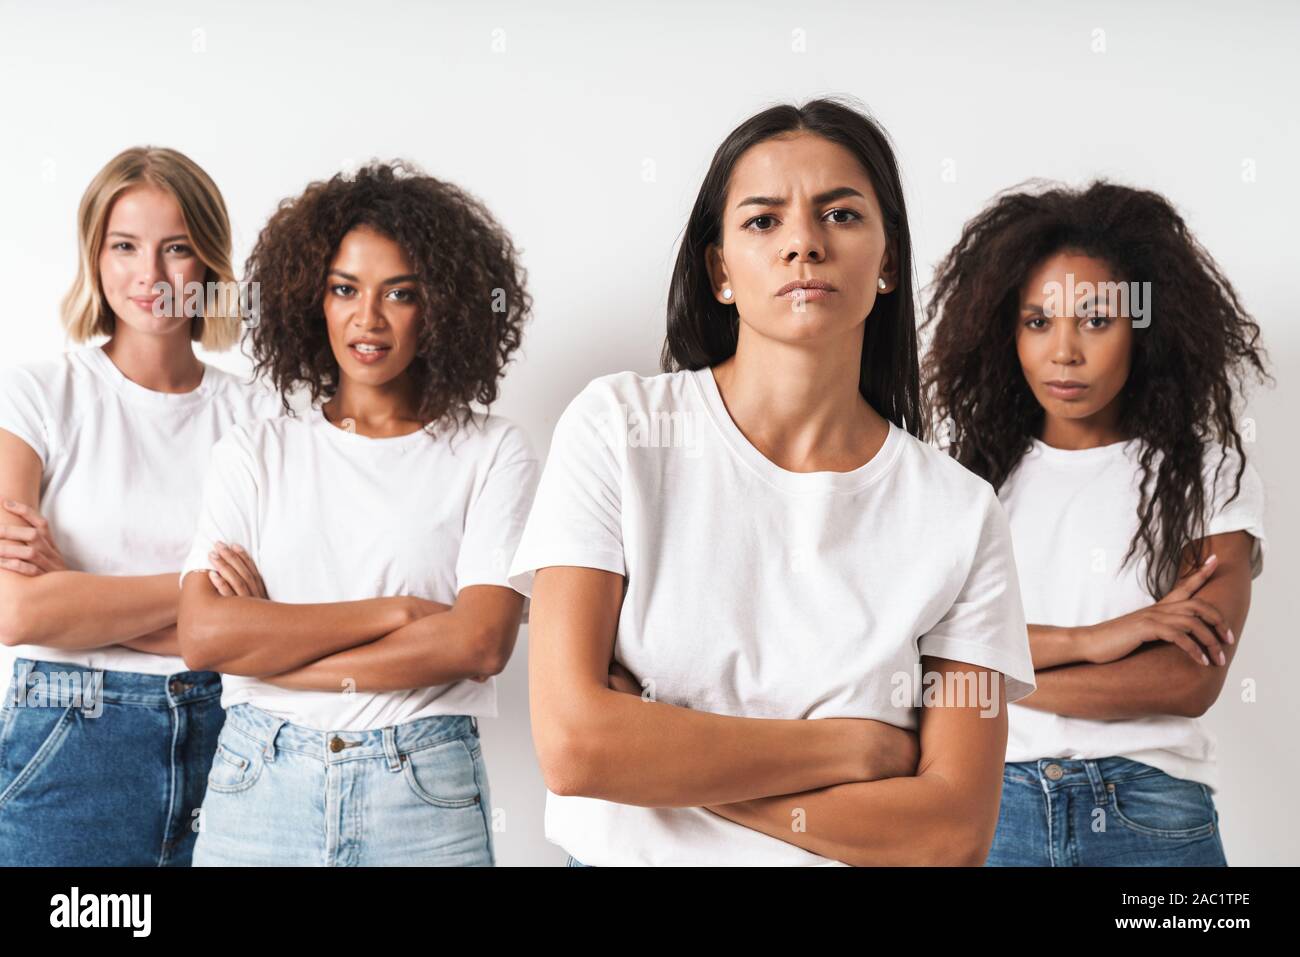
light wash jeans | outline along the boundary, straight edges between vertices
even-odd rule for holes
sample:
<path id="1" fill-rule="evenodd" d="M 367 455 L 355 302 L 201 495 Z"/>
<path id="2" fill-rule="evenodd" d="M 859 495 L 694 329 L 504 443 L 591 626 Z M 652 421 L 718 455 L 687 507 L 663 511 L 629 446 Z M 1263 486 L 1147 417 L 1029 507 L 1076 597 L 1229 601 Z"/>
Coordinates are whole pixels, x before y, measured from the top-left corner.
<path id="1" fill-rule="evenodd" d="M 987 866 L 1227 866 L 1219 831 L 1219 816 L 1209 788 L 1198 782 L 1173 777 L 1146 764 L 1119 757 L 1090 760 L 1047 759 L 1006 764 L 999 819 Z"/>
<path id="2" fill-rule="evenodd" d="M 490 818 L 490 792 L 475 718 L 462 715 L 433 716 L 375 730 L 326 732 L 290 724 L 246 703 L 229 708 L 208 779 L 193 862 L 195 866 L 494 866 L 495 857 Z"/>
<path id="3" fill-rule="evenodd" d="M 220 706 L 221 680 L 217 673 L 186 671 L 165 675 L 85 669 L 77 664 L 18 658 L 13 662 L 13 677 L 0 714 L 0 866 L 189 866 L 196 836 L 197 815 L 224 716 Z"/>

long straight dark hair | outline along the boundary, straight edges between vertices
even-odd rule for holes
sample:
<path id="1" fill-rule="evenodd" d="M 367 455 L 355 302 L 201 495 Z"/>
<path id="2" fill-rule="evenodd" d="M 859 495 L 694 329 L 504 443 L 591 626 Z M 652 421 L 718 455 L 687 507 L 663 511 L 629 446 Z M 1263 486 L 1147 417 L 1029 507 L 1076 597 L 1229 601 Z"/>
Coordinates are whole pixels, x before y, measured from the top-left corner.
<path id="1" fill-rule="evenodd" d="M 911 241 L 897 161 L 886 133 L 876 122 L 862 112 L 836 100 L 822 98 L 800 106 L 778 105 L 753 116 L 730 133 L 716 151 L 693 207 L 677 257 L 668 297 L 666 338 L 661 357 L 663 371 L 695 370 L 716 365 L 736 353 L 739 325 L 737 306 L 716 301 L 706 265 L 706 249 L 719 241 L 727 189 L 737 161 L 752 146 L 781 135 L 806 131 L 842 146 L 855 155 L 870 178 L 883 215 L 886 237 L 896 258 L 898 285 L 893 293 L 878 296 L 865 324 L 859 390 L 875 411 L 922 440 L 928 427 L 922 411 Z"/>

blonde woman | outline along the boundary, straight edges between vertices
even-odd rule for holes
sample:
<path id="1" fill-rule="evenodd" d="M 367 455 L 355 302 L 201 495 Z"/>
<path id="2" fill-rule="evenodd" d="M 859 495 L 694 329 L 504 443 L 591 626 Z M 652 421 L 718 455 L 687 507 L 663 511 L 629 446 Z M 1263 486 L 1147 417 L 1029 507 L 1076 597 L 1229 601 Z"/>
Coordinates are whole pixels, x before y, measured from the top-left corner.
<path id="1" fill-rule="evenodd" d="M 230 425 L 277 413 L 273 396 L 199 360 L 193 344 L 220 351 L 237 342 L 240 325 L 231 264 L 231 231 L 223 199 L 211 178 L 190 159 L 171 149 L 143 147 L 124 150 L 98 173 L 83 195 L 78 215 L 80 253 L 77 277 L 63 304 L 63 321 L 72 342 L 108 337 L 54 359 L 0 370 L 0 639 L 14 650 L 13 678 L 0 715 L 0 865 L 189 865 L 195 819 L 223 718 L 218 674 L 187 669 L 177 645 L 178 573 L 193 532 L 209 450 Z"/>

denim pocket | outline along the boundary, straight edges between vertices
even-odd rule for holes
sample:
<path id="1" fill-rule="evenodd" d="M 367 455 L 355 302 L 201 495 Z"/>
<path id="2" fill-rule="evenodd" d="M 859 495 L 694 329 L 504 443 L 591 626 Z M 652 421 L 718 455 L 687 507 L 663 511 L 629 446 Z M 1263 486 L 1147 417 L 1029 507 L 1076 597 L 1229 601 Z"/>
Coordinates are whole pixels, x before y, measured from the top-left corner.
<path id="1" fill-rule="evenodd" d="M 235 741 L 224 729 L 217 742 L 207 781 L 209 789 L 221 793 L 235 793 L 244 791 L 253 785 L 260 776 L 263 766 L 256 743 Z"/>
<path id="2" fill-rule="evenodd" d="M 481 798 L 474 749 L 478 742 L 460 738 L 404 753 L 401 757 L 403 775 L 412 792 L 422 800 L 432 805 L 445 808 L 463 808 L 480 804 Z"/>
<path id="3" fill-rule="evenodd" d="M 1198 838 L 1213 833 L 1217 816 L 1209 790 L 1201 783 L 1178 778 L 1160 772 L 1107 784 L 1111 812 L 1120 824 L 1134 831 L 1153 836 L 1174 839 Z"/>
<path id="4" fill-rule="evenodd" d="M 75 705 L 69 704 L 62 707 L 11 706 L 11 711 L 4 717 L 3 738 L 0 742 L 0 809 L 8 804 L 54 756 L 66 741 L 75 718 Z"/>

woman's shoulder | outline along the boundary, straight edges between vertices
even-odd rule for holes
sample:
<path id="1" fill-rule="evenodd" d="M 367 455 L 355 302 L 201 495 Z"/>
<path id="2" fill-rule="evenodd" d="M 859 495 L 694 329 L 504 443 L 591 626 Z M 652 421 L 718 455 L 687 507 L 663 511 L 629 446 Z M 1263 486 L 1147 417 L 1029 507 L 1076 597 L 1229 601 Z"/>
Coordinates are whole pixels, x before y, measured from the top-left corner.
<path id="1" fill-rule="evenodd" d="M 895 425 L 901 439 L 900 457 L 907 468 L 923 482 L 924 494 L 940 493 L 944 497 L 939 501 L 956 501 L 986 505 L 997 497 L 989 482 L 964 466 L 947 452 Z"/>
<path id="2" fill-rule="evenodd" d="M 537 456 L 525 430 L 512 419 L 498 413 L 475 412 L 449 437 L 454 449 L 464 439 L 472 441 L 478 449 L 487 451 L 492 461 L 498 464 L 509 464 L 521 460 L 536 460 Z"/>
<path id="3" fill-rule="evenodd" d="M 632 407 L 648 407 L 660 402 L 665 398 L 677 395 L 687 388 L 691 379 L 699 375 L 699 370 L 683 370 L 650 374 L 643 374 L 628 370 L 600 375 L 590 380 L 572 401 L 594 404 L 620 404 Z"/>

